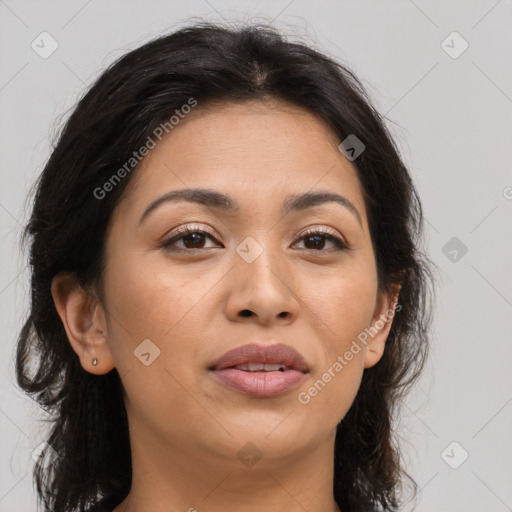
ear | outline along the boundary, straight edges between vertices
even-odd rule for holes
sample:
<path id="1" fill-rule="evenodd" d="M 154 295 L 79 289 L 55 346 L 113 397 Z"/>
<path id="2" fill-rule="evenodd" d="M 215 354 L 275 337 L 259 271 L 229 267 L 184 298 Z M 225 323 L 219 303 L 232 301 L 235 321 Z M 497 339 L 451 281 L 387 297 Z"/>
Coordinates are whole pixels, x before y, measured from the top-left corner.
<path id="1" fill-rule="evenodd" d="M 98 299 L 89 291 L 82 288 L 77 281 L 76 276 L 68 272 L 64 272 L 55 276 L 52 281 L 51 291 L 55 305 L 64 327 L 69 341 L 73 349 L 79 357 L 82 367 L 88 372 L 99 375 L 109 372 L 115 365 L 110 349 L 107 343 L 108 337 L 107 324 L 103 307 Z M 97 364 L 93 366 L 93 360 L 97 358 Z"/>
<path id="2" fill-rule="evenodd" d="M 369 368 L 375 365 L 381 358 L 384 352 L 385 346 L 391 327 L 395 312 L 401 310 L 401 305 L 398 304 L 398 296 L 401 286 L 398 284 L 393 284 L 389 293 L 383 292 L 379 293 L 377 300 L 376 305 L 368 335 L 364 363 L 364 368 Z"/>

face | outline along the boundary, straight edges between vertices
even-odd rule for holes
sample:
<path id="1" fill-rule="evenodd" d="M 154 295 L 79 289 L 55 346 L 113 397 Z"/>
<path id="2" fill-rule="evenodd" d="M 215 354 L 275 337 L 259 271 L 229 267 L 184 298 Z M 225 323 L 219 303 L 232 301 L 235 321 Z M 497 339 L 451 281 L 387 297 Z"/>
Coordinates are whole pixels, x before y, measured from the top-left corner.
<path id="1" fill-rule="evenodd" d="M 323 122 L 307 111 L 278 102 L 248 102 L 222 105 L 190 114 L 144 158 L 112 217 L 106 239 L 107 266 L 104 277 L 105 303 L 95 310 L 93 322 L 105 343 L 93 346 L 100 364 L 92 367 L 90 346 L 77 349 L 86 370 L 104 374 L 115 366 L 122 379 L 131 428 L 146 438 L 190 457 L 237 461 L 237 452 L 250 441 L 264 456 L 260 464 L 273 465 L 304 453 L 333 438 L 335 428 L 354 401 L 364 370 L 380 361 L 391 321 L 363 343 L 359 340 L 392 306 L 391 297 L 378 294 L 376 266 L 361 188 L 355 168 L 338 149 L 339 141 Z M 256 396 L 225 384 L 210 367 L 226 351 L 250 343 L 270 344 L 281 343 L 300 352 L 309 370 L 290 388 L 272 396 Z M 203 189 L 230 197 L 228 201 L 214 199 L 206 204 L 184 198 L 153 203 L 170 192 Z M 341 200 L 291 201 L 301 195 L 321 193 L 337 194 Z"/>

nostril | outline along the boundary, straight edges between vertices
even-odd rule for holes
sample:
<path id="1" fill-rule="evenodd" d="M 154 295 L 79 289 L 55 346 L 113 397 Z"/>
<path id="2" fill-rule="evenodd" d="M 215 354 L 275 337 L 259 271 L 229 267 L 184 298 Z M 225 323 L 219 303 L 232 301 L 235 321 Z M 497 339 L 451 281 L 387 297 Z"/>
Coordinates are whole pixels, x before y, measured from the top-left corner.
<path id="1" fill-rule="evenodd" d="M 243 317 L 247 317 L 252 315 L 252 312 L 249 310 L 244 310 L 240 313 Z"/>

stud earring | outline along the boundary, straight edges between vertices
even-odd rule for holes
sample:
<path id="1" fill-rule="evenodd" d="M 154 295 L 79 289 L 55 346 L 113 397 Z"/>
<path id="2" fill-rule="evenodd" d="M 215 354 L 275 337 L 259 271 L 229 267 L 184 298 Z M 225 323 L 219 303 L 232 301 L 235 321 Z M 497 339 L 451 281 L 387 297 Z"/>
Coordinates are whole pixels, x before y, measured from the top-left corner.
<path id="1" fill-rule="evenodd" d="M 97 365 L 98 360 L 97 360 L 96 356 L 92 361 L 93 366 L 94 365 Z"/>

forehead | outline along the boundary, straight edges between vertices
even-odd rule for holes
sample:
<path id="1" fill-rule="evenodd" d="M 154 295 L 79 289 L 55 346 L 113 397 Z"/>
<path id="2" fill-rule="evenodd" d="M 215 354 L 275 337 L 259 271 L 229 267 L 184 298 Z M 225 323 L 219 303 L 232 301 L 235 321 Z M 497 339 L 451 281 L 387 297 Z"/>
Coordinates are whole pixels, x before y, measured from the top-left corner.
<path id="1" fill-rule="evenodd" d="M 184 117 L 149 153 L 139 165 L 125 193 L 131 205 L 140 210 L 157 196 L 175 189 L 199 187 L 221 190 L 236 198 L 243 208 L 249 198 L 264 203 L 292 193 L 303 193 L 318 188 L 331 190 L 349 197 L 364 217 L 364 205 L 356 170 L 338 149 L 339 141 L 336 135 L 322 119 L 305 109 L 276 100 L 258 101 L 201 105 Z"/>

